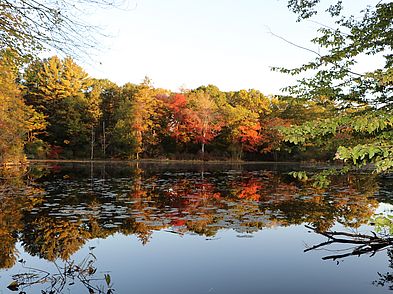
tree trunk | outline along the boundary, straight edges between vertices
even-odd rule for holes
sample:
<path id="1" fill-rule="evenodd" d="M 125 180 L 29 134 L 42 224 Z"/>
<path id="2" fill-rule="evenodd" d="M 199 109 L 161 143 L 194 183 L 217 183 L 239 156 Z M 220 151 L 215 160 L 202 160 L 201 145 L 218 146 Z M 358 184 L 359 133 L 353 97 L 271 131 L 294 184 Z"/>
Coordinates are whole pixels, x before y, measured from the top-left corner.
<path id="1" fill-rule="evenodd" d="M 106 157 L 106 140 L 105 125 L 105 121 L 103 121 L 103 143 L 102 148 L 104 160 Z"/>
<path id="2" fill-rule="evenodd" d="M 93 160 L 94 156 L 94 130 L 92 126 L 91 129 L 91 154 L 90 159 Z"/>

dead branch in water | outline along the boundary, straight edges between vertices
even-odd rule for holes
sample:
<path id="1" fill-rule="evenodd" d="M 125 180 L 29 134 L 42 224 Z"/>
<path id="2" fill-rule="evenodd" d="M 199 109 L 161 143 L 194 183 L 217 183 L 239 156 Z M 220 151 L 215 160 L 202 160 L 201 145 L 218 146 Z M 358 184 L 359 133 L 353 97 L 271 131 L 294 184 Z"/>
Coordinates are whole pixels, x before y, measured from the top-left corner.
<path id="1" fill-rule="evenodd" d="M 341 244 L 356 245 L 355 248 L 351 247 L 351 248 L 344 249 L 345 253 L 334 255 L 325 256 L 321 259 L 326 260 L 334 260 L 351 256 L 358 256 L 366 254 L 375 255 L 379 251 L 386 249 L 393 245 L 393 237 L 383 237 L 377 236 L 374 232 L 370 235 L 353 233 L 346 232 L 326 231 L 327 232 L 318 231 L 316 228 L 306 225 L 306 228 L 310 229 L 316 233 L 324 236 L 328 238 L 328 241 L 317 244 L 304 250 L 306 252 L 318 249 L 325 248 L 329 245 L 336 244 Z"/>

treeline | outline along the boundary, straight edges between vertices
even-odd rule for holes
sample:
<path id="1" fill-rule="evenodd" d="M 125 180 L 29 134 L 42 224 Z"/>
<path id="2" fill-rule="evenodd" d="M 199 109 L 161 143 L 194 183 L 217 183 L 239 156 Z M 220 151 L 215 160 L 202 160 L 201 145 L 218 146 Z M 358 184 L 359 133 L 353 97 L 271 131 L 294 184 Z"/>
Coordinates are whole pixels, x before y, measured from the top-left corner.
<path id="1" fill-rule="evenodd" d="M 90 78 L 86 72 L 70 58 L 61 59 L 55 56 L 44 60 L 37 59 L 26 64 L 10 50 L 1 51 L 0 68 L 0 162 L 22 161 L 26 154 L 29 158 L 82 159 L 130 159 L 149 158 L 172 159 L 234 159 L 271 160 L 306 159 L 308 155 L 299 148 L 295 149 L 285 143 L 279 131 L 280 126 L 298 125 L 317 118 L 324 118 L 334 115 L 335 109 L 333 103 L 321 98 L 310 101 L 288 97 L 269 97 L 254 89 L 225 92 L 213 85 L 203 86 L 190 90 L 183 90 L 175 93 L 165 89 L 154 88 L 150 80 L 146 77 L 141 84 L 128 83 L 120 87 L 111 81 Z M 334 141 L 321 148 L 308 150 L 315 158 L 316 152 L 328 159 L 336 146 Z"/>

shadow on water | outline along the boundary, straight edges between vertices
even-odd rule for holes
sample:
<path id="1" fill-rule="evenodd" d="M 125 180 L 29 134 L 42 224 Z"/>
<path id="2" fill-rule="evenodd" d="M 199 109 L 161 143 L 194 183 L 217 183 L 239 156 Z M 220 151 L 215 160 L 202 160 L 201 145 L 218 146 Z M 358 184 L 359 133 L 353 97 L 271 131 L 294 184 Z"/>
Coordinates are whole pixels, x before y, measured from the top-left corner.
<path id="1" fill-rule="evenodd" d="M 214 238 L 220 230 L 235 230 L 239 237 L 252 237 L 252 233 L 268 228 L 307 224 L 319 233 L 327 233 L 336 223 L 352 229 L 369 223 L 380 202 L 391 202 L 391 179 L 386 180 L 382 186 L 378 177 L 371 175 L 350 175 L 333 178 L 330 188 L 321 189 L 303 185 L 288 175 L 291 166 L 280 165 L 275 167 L 250 165 L 196 165 L 126 165 L 36 164 L 29 170 L 3 170 L 0 179 L 0 268 L 12 268 L 17 261 L 16 243 L 19 242 L 28 254 L 53 262 L 63 261 L 61 273 L 70 271 L 72 279 L 86 282 L 95 271 L 93 253 L 81 262 L 86 266 L 78 266 L 71 258 L 73 254 L 81 249 L 89 240 L 108 237 L 118 233 L 137 236 L 142 244 L 148 244 L 154 231 L 165 231 L 181 235 L 194 234 L 210 239 Z M 20 274 L 15 280 L 19 287 L 41 279 L 40 274 L 36 277 Z M 56 276 L 57 286 L 67 283 L 69 275 Z M 53 284 L 52 275 L 43 270 L 42 274 L 49 274 L 43 281 Z M 392 275 L 382 276 L 387 284 Z M 111 291 L 111 284 L 105 279 L 107 290 Z"/>

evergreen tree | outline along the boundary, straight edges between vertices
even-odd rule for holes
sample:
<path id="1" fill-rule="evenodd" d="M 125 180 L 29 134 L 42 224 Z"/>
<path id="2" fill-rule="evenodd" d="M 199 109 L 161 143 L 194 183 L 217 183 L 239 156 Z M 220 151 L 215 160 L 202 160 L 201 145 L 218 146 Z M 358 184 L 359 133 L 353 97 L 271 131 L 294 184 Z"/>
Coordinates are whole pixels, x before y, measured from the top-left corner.
<path id="1" fill-rule="evenodd" d="M 89 154 L 94 128 L 97 124 L 100 116 L 99 102 L 100 96 L 92 90 L 94 90 L 92 81 L 80 66 L 79 66 L 70 58 L 66 58 L 62 60 L 55 56 L 41 62 L 34 62 L 27 70 L 25 76 L 25 98 L 28 104 L 32 105 L 36 109 L 47 117 L 48 124 L 46 140 L 53 146 L 59 146 L 63 148 L 68 152 L 68 156 L 85 156 Z"/>

